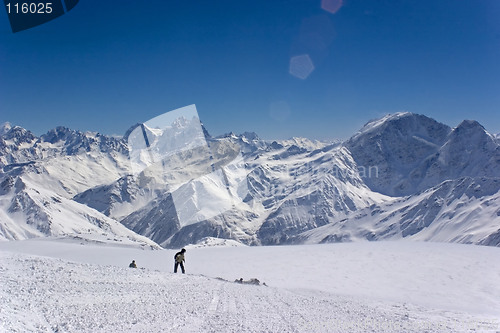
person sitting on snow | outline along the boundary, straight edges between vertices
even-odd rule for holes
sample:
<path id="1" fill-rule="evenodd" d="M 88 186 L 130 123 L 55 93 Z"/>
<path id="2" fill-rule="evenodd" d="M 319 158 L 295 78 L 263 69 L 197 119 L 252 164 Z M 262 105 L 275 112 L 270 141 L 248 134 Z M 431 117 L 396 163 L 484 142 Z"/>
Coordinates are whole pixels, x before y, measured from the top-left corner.
<path id="1" fill-rule="evenodd" d="M 135 262 L 135 260 L 131 260 L 133 261 L 129 264 L 129 268 L 137 268 L 137 266 Z"/>

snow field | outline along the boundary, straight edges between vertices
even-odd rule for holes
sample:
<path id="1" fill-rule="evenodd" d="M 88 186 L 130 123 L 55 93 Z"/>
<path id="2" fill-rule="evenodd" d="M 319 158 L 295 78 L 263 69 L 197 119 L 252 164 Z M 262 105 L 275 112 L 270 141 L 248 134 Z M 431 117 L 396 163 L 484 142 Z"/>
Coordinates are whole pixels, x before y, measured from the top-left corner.
<path id="1" fill-rule="evenodd" d="M 85 245 L 43 240 L 0 243 L 0 332 L 500 332 L 500 272 L 499 249 L 464 245 L 401 242 L 341 244 L 285 247 L 245 247 L 187 248 L 187 275 L 171 274 L 174 250 L 150 251 L 105 246 Z M 231 281 L 240 277 L 247 279 L 255 277 L 270 287 L 237 284 Z M 126 268 L 133 258 L 142 269 Z"/>

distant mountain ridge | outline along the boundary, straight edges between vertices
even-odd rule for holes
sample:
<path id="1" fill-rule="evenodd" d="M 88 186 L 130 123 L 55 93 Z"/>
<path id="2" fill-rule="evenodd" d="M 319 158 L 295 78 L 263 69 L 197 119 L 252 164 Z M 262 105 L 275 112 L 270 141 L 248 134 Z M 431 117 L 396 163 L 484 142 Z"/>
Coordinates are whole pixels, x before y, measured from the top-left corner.
<path id="1" fill-rule="evenodd" d="M 42 209 L 43 203 L 27 203 L 15 205 L 16 195 L 12 184 L 27 184 L 33 193 L 50 191 L 59 201 L 54 207 L 71 212 L 90 210 L 84 214 L 88 221 L 102 220 L 119 222 L 134 233 L 144 236 L 165 247 L 177 247 L 209 237 L 232 239 L 250 245 L 288 244 L 392 239 L 403 238 L 500 246 L 500 144 L 497 135 L 491 135 L 476 121 L 464 121 L 454 128 L 422 115 L 405 112 L 389 115 L 369 122 L 349 139 L 343 142 L 327 143 L 298 138 L 287 140 L 263 141 L 254 133 L 235 134 L 231 133 L 213 138 L 202 128 L 215 157 L 225 160 L 238 146 L 244 159 L 248 189 L 244 200 L 221 214 L 190 225 L 184 225 L 178 221 L 178 211 L 195 204 L 219 187 L 203 177 L 183 185 L 184 180 L 173 190 L 183 194 L 181 202 L 173 203 L 172 192 L 154 177 L 132 177 L 128 157 L 127 136 L 116 138 L 59 127 L 39 137 L 20 127 L 5 125 L 0 130 L 0 183 L 6 185 L 0 191 L 0 239 L 17 239 L 61 233 L 53 224 L 66 225 L 62 216 L 56 218 L 51 204 Z M 183 157 L 199 163 L 211 163 L 193 150 L 172 162 L 179 170 L 175 177 L 190 177 L 182 174 Z M 33 232 L 13 232 L 20 226 Z M 39 207 L 41 212 L 33 215 L 34 207 Z M 14 205 L 17 218 L 12 220 Z"/>

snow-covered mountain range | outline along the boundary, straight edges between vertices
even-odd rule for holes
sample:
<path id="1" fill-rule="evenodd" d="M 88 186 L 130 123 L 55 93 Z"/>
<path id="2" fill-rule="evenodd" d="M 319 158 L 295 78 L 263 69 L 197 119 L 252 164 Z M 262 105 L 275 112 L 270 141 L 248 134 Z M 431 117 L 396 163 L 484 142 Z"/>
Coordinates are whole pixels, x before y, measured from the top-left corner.
<path id="1" fill-rule="evenodd" d="M 162 162 L 169 172 L 160 176 L 145 172 L 135 176 L 130 167 L 128 137 L 136 125 L 122 138 L 109 137 L 95 133 L 84 133 L 59 127 L 39 137 L 25 129 L 6 124 L 0 128 L 0 239 L 22 239 L 45 235 L 57 236 L 105 233 L 109 235 L 169 247 L 178 247 L 210 237 L 226 238 L 253 245 L 316 243 L 403 238 L 500 246 L 500 141 L 497 136 L 489 134 L 479 123 L 467 120 L 452 128 L 425 116 L 409 113 L 397 113 L 369 122 L 346 142 L 327 143 L 303 139 L 261 141 L 255 133 L 232 134 L 211 138 L 204 129 L 207 147 L 189 149 Z M 205 202 L 229 192 L 228 185 L 237 173 L 230 163 L 237 155 L 241 157 L 246 180 L 238 185 L 239 200 L 232 201 L 226 208 L 213 215 L 196 215 L 196 222 L 183 223 L 182 215 L 197 209 Z M 217 182 L 210 175 L 219 167 L 224 168 L 225 181 Z M 208 159 L 203 149 L 211 150 Z"/>

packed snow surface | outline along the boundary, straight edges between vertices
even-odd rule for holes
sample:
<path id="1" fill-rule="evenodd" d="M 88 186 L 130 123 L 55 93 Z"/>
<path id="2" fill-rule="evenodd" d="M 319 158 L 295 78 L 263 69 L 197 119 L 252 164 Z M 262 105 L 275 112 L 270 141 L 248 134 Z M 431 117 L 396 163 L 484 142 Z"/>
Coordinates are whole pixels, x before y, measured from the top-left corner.
<path id="1" fill-rule="evenodd" d="M 36 239 L 25 241 L 0 242 L 0 332 L 392 332 L 500 332 L 500 248 L 467 245 L 412 242 L 386 242 L 264 247 L 226 246 L 186 247 L 186 275 L 172 273 L 174 250 L 146 250 L 90 244 L 82 240 L 70 241 Z M 247 280 L 255 277 L 267 285 L 249 285 L 232 282 L 240 278 Z M 137 269 L 127 268 L 132 259 L 139 265 Z M 222 244 L 210 240 L 211 244 Z"/>

